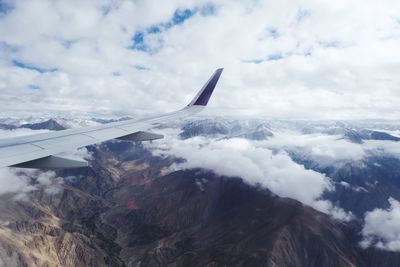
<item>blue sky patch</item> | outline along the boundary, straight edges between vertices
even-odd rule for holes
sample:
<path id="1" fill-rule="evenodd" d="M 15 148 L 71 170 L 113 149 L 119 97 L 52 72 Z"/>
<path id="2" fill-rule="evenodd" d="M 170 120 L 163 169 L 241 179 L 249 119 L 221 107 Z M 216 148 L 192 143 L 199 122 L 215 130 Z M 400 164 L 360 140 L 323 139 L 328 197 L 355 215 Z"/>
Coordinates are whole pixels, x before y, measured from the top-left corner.
<path id="1" fill-rule="evenodd" d="M 62 46 L 68 49 L 68 47 L 69 49 L 74 42 L 75 44 L 75 41 L 69 40 L 61 40 L 60 42 Z"/>
<path id="2" fill-rule="evenodd" d="M 246 63 L 259 64 L 265 61 L 262 59 L 253 59 L 251 60 L 243 60 L 244 63 Z"/>
<path id="3" fill-rule="evenodd" d="M 19 47 L 14 45 L 11 45 L 5 42 L 1 42 L 0 40 L 0 51 L 2 50 L 8 52 L 17 52 L 19 49 Z"/>
<path id="4" fill-rule="evenodd" d="M 103 16 L 107 16 L 108 14 L 114 10 L 119 8 L 120 4 L 118 1 L 110 1 L 109 3 L 102 5 L 101 5 L 98 7 Z"/>
<path id="5" fill-rule="evenodd" d="M 141 51 L 149 53 L 153 53 L 158 50 L 152 48 L 146 44 L 146 35 L 154 35 L 159 34 L 177 25 L 181 25 L 182 24 L 193 16 L 197 13 L 199 13 L 203 16 L 207 16 L 215 14 L 216 10 L 215 6 L 211 4 L 206 4 L 206 5 L 192 9 L 176 9 L 171 19 L 168 21 L 152 25 L 144 30 L 136 32 L 132 38 L 132 44 L 129 49 Z M 162 45 L 162 39 L 160 39 L 160 48 Z"/>
<path id="6" fill-rule="evenodd" d="M 299 23 L 303 21 L 308 17 L 311 15 L 310 11 L 303 9 L 299 9 L 301 10 L 298 10 L 296 17 L 297 22 Z"/>
<path id="7" fill-rule="evenodd" d="M 144 39 L 144 32 L 138 32 L 132 37 L 133 45 L 129 48 L 136 50 L 142 51 L 146 51 L 148 50 L 148 46 L 145 44 Z"/>
<path id="8" fill-rule="evenodd" d="M 304 52 L 304 56 L 306 56 L 307 57 L 312 55 L 312 50 L 308 50 Z"/>
<path id="9" fill-rule="evenodd" d="M 14 8 L 11 4 L 10 1 L 4 1 L 0 0 L 0 16 L 3 15 L 4 15 L 8 13 Z"/>
<path id="10" fill-rule="evenodd" d="M 242 62 L 246 63 L 259 64 L 266 61 L 276 61 L 280 60 L 284 58 L 281 54 L 272 54 L 267 56 L 267 59 L 256 59 L 246 60 L 242 60 Z"/>
<path id="11" fill-rule="evenodd" d="M 339 47 L 339 42 L 337 41 L 327 41 L 323 42 L 320 42 L 321 45 L 326 48 L 335 48 Z"/>
<path id="12" fill-rule="evenodd" d="M 28 89 L 33 90 L 38 90 L 41 88 L 39 86 L 34 84 L 30 84 L 28 87 Z"/>
<path id="13" fill-rule="evenodd" d="M 271 28 L 270 30 L 269 28 L 269 32 L 270 36 L 274 39 L 277 39 L 280 35 L 278 29 L 276 28 Z"/>
<path id="14" fill-rule="evenodd" d="M 40 73 L 54 72 L 58 70 L 57 68 L 43 68 L 32 64 L 28 64 L 21 61 L 15 60 L 12 61 L 12 62 L 14 66 L 21 68 L 32 70 L 34 70 Z"/>
<path id="15" fill-rule="evenodd" d="M 210 3 L 209 3 L 205 5 L 200 8 L 200 13 L 202 16 L 206 16 L 215 15 L 216 13 L 216 9 L 215 5 L 214 5 Z"/>
<path id="16" fill-rule="evenodd" d="M 135 65 L 134 67 L 138 70 L 149 70 L 151 69 L 143 65 Z"/>
<path id="17" fill-rule="evenodd" d="M 154 25 L 152 26 L 147 29 L 147 33 L 160 33 L 161 31 L 161 27 L 156 25 Z"/>
<path id="18" fill-rule="evenodd" d="M 283 56 L 280 54 L 270 54 L 272 55 L 268 55 L 268 61 L 275 61 L 283 59 Z"/>
<path id="19" fill-rule="evenodd" d="M 148 33 L 158 33 L 164 30 L 167 30 L 174 26 L 182 24 L 191 17 L 195 14 L 197 13 L 197 9 L 192 9 L 194 10 L 188 9 L 177 9 L 174 13 L 172 19 L 166 22 L 157 24 L 157 25 L 150 26 L 147 30 Z"/>
<path id="20" fill-rule="evenodd" d="M 171 23 L 174 25 L 182 24 L 185 20 L 189 19 L 190 17 L 194 15 L 195 11 L 189 10 L 191 9 L 186 9 L 182 10 L 178 9 L 179 10 L 176 10 L 173 16 L 172 21 Z"/>
<path id="21" fill-rule="evenodd" d="M 105 16 L 109 14 L 113 8 L 113 6 L 111 5 L 103 5 L 99 7 L 100 10 L 103 16 Z"/>

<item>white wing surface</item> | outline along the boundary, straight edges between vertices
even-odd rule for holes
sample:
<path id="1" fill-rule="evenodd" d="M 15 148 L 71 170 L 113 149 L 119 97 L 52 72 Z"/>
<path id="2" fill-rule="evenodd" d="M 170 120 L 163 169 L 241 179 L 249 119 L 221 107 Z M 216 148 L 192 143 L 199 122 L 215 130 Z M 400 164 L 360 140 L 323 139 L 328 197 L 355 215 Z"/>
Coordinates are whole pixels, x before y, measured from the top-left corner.
<path id="1" fill-rule="evenodd" d="M 64 130 L 60 131 L 0 140 L 0 167 L 7 167 L 48 168 L 62 168 L 87 166 L 87 161 L 72 159 L 57 155 L 63 152 L 68 151 L 109 140 L 114 139 L 141 141 L 158 139 L 164 136 L 147 132 L 157 124 L 186 117 L 199 112 L 206 106 L 217 83 L 223 69 L 217 69 L 193 100 L 184 108 L 178 111 L 156 116 L 150 116 L 137 118 L 129 120 L 111 123 L 105 125 Z"/>

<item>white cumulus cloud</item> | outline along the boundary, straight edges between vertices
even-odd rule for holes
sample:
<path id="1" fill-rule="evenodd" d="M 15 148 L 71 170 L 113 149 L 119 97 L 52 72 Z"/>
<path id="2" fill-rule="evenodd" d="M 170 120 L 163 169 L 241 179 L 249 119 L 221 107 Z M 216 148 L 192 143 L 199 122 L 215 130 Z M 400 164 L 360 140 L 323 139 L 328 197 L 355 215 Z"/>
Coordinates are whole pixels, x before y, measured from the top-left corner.
<path id="1" fill-rule="evenodd" d="M 58 192 L 57 184 L 62 183 L 62 180 L 56 177 L 55 173 L 53 171 L 49 171 L 43 172 L 39 170 L 28 169 L 10 168 L 0 168 L 0 195 L 10 193 L 14 195 L 17 199 L 21 199 L 25 197 L 27 193 L 43 188 L 47 193 L 53 193 Z"/>
<path id="2" fill-rule="evenodd" d="M 211 170 L 217 174 L 225 176 L 236 177 L 240 177 L 246 182 L 254 185 L 258 184 L 269 189 L 274 193 L 280 196 L 294 198 L 323 212 L 328 213 L 341 220 L 350 220 L 352 217 L 351 213 L 347 213 L 340 208 L 333 205 L 329 201 L 320 199 L 324 191 L 333 189 L 330 179 L 323 174 L 310 170 L 305 169 L 303 165 L 298 164 L 293 161 L 286 152 L 282 150 L 275 152 L 261 145 L 262 143 L 239 138 L 227 139 L 213 139 L 202 137 L 196 137 L 184 140 L 174 139 L 173 136 L 169 136 L 163 141 L 155 142 L 152 144 L 147 144 L 154 154 L 162 156 L 171 155 L 185 159 L 183 163 L 174 164 L 171 170 L 197 168 L 202 168 Z"/>
<path id="3" fill-rule="evenodd" d="M 39 1 L 5 0 L 0 10 L 0 102 L 3 112 L 63 112 L 130 113 L 134 114 L 177 109 L 185 105 L 217 66 L 226 68 L 211 103 L 210 113 L 258 114 L 276 118 L 390 118 L 395 119 L 399 117 L 400 54 L 398 48 L 400 44 L 399 1 L 392 0 L 372 1 L 330 1 L 286 0 L 236 1 L 222 0 L 158 1 L 154 0 L 138 1 L 119 0 L 81 1 Z M 183 22 L 177 23 L 173 16 L 187 10 L 192 13 Z M 135 49 L 135 36 L 140 45 L 141 49 Z"/>
<path id="4" fill-rule="evenodd" d="M 393 251 L 400 251 L 400 202 L 392 198 L 389 198 L 390 207 L 387 209 L 380 209 L 378 208 L 366 213 L 365 218 L 365 223 L 362 230 L 363 237 L 363 241 L 361 242 L 361 246 L 364 247 L 374 246 L 381 249 Z"/>
<path id="5" fill-rule="evenodd" d="M 320 133 L 312 134 L 304 134 L 294 131 L 283 131 L 278 133 L 273 137 L 266 141 L 264 145 L 270 148 L 280 149 L 285 148 L 299 152 L 309 157 L 323 166 L 336 165 L 345 162 L 359 161 L 363 159 L 366 154 L 364 147 L 360 144 L 352 143 L 344 139 L 339 135 L 325 135 Z"/>

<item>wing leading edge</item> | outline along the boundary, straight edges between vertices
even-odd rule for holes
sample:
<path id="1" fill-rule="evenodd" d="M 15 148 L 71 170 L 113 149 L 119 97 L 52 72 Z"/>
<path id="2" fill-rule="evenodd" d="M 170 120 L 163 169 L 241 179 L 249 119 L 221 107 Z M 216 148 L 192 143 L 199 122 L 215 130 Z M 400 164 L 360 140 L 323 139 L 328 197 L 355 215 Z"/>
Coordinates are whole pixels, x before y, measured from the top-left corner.
<path id="1" fill-rule="evenodd" d="M 75 129 L 69 129 L 60 131 L 6 139 L 0 140 L 0 167 L 17 167 L 40 168 L 65 168 L 86 166 L 88 164 L 80 160 L 71 159 L 58 154 L 66 151 L 70 151 L 79 148 L 113 139 L 139 141 L 152 140 L 164 137 L 161 135 L 155 134 L 147 131 L 159 123 L 175 120 L 189 116 L 199 112 L 206 106 L 221 75 L 223 69 L 217 69 L 211 77 L 189 104 L 184 108 L 178 111 L 156 116 L 152 116 L 142 117 L 124 121 L 111 123 L 99 126 L 88 127 Z"/>

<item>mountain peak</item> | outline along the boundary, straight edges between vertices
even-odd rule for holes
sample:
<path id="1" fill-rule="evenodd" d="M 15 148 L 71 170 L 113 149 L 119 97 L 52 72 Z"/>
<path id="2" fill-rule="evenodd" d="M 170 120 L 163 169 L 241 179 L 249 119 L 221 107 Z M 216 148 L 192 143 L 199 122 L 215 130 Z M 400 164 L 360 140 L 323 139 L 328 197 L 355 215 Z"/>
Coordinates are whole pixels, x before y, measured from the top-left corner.
<path id="1" fill-rule="evenodd" d="M 24 124 L 19 127 L 22 128 L 28 128 L 34 130 L 41 130 L 45 129 L 54 131 L 65 130 L 66 128 L 60 124 L 55 120 L 51 118 L 51 119 L 48 120 L 43 122 L 35 123 Z"/>

